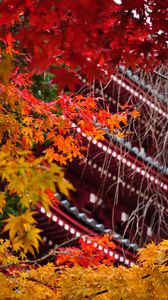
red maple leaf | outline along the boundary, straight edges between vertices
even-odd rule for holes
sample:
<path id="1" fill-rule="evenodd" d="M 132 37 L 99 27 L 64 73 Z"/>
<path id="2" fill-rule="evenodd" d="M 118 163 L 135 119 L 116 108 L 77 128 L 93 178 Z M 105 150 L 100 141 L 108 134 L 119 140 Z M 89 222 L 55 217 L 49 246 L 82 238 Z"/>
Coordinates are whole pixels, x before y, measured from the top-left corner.
<path id="1" fill-rule="evenodd" d="M 65 88 L 69 88 L 68 89 L 73 92 L 76 90 L 77 85 L 81 84 L 81 82 L 77 76 L 78 75 L 74 72 L 64 68 L 58 68 L 60 69 L 55 69 L 51 70 L 51 73 L 55 75 L 55 77 L 52 81 L 52 83 L 57 83 L 58 85 L 58 90 L 59 92 Z"/>
<path id="2" fill-rule="evenodd" d="M 57 205 L 61 202 L 59 200 L 50 189 L 46 189 L 46 191 L 45 191 L 48 196 L 53 204 L 53 205 Z"/>

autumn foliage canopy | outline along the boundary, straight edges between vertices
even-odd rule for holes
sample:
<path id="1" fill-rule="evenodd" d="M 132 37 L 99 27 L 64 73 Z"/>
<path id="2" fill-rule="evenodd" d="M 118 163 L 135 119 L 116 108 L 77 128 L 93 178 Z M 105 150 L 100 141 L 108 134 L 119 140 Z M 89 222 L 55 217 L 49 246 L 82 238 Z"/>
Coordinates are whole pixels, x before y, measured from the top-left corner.
<path id="1" fill-rule="evenodd" d="M 107 260 L 102 264 L 98 257 L 104 258 L 100 250 L 89 256 L 89 251 L 93 251 L 91 246 L 90 249 L 83 244 L 81 249 L 78 249 L 78 257 L 82 259 L 75 259 L 75 249 L 64 248 L 64 261 L 59 259 L 57 264 L 51 262 L 45 265 L 41 266 L 39 260 L 34 261 L 20 260 L 11 254 L 9 250 L 9 243 L 1 241 L 0 250 L 0 259 L 1 263 L 0 282 L 1 286 L 0 293 L 0 299 L 6 300 L 9 299 L 31 300 L 36 299 L 43 300 L 47 299 L 62 300 L 83 300 L 87 299 L 92 300 L 129 300 L 133 299 L 142 300 L 147 300 L 151 299 L 158 300 L 167 300 L 168 296 L 168 270 L 167 263 L 168 259 L 167 252 L 168 244 L 166 240 L 156 246 L 153 242 L 139 252 L 138 263 L 129 268 L 123 266 L 115 267 Z M 58 248 L 50 254 L 50 258 L 56 255 L 61 256 L 62 249 Z M 107 238 L 101 240 L 105 244 Z M 69 262 L 65 261 L 66 256 Z M 86 257 L 84 252 L 88 254 Z M 71 266 L 69 264 L 71 259 Z"/>
<path id="2" fill-rule="evenodd" d="M 108 105 L 102 106 L 101 101 L 92 94 L 82 95 L 76 91 L 82 84 L 80 75 L 85 76 L 91 85 L 94 79 L 104 81 L 122 64 L 133 69 L 142 68 L 147 71 L 167 60 L 167 45 L 168 33 L 166 24 L 167 16 L 167 1 L 157 0 L 123 0 L 120 5 L 111 0 L 47 0 L 5 0 L 0 2 L 0 132 L 0 211 L 3 221 L 3 232 L 9 231 L 10 245 L 15 252 L 20 251 L 20 260 L 28 251 L 34 256 L 41 240 L 40 231 L 36 226 L 34 215 L 35 206 L 39 203 L 49 212 L 51 205 L 59 203 L 54 194 L 59 191 L 68 196 L 73 187 L 66 179 L 61 167 L 76 157 L 82 157 L 85 150 L 82 137 L 82 132 L 97 139 L 102 139 L 105 133 L 104 129 L 108 127 L 113 134 L 121 134 L 123 126 L 127 126 L 129 117 L 137 117 L 139 113 L 134 113 L 134 107 L 114 114 L 110 113 Z M 89 294 L 75 296 L 71 290 L 71 298 L 67 294 L 53 299 L 85 299 L 92 296 L 92 287 Z M 56 282 L 60 283 L 60 276 L 64 278 L 61 284 L 68 285 L 66 275 L 57 275 L 46 284 L 52 285 Z M 55 291 L 46 289 L 46 298 L 40 298 L 44 289 L 39 283 L 39 299 L 49 299 Z M 40 269 L 32 270 L 33 274 L 21 276 L 21 285 L 24 281 L 23 278 L 29 276 L 34 279 L 39 276 Z M 16 299 L 13 295 L 18 288 L 16 283 L 12 283 L 10 293 L 11 299 Z M 42 87 L 36 82 L 40 78 L 47 79 L 47 94 L 42 81 Z M 55 269 L 49 265 L 44 270 L 42 281 L 51 269 L 55 275 Z M 141 277 L 140 270 L 135 267 L 132 272 Z M 159 276 L 167 276 L 160 269 L 163 265 L 159 265 Z M 3 284 L 8 288 L 9 281 L 5 279 Z M 79 266 L 75 271 L 78 276 L 81 271 Z M 81 134 L 75 130 L 78 125 L 81 129 Z M 3 248 L 2 254 L 9 245 L 5 246 L 2 241 Z M 144 270 L 147 274 L 156 270 L 155 266 L 152 271 Z M 25 280 L 32 287 L 32 280 Z M 89 280 L 90 273 L 85 273 Z M 24 300 L 29 298 L 24 293 Z M 100 280 L 103 276 L 100 269 Z M 104 285 L 101 289 L 109 289 Z M 109 299 L 104 295 L 102 299 Z"/>

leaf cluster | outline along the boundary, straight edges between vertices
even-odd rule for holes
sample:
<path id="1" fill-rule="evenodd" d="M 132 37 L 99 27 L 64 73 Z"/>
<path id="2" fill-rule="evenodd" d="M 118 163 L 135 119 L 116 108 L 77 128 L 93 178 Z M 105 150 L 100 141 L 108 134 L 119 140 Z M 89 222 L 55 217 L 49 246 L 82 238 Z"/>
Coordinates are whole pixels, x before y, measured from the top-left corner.
<path id="1" fill-rule="evenodd" d="M 97 266 L 90 266 L 86 268 L 78 265 L 71 267 L 58 267 L 51 263 L 41 266 L 37 264 L 32 265 L 27 261 L 20 261 L 17 257 L 9 256 L 8 251 L 9 243 L 1 241 L 0 250 L 0 258 L 2 263 L 13 262 L 9 265 L 0 265 L 1 270 L 0 277 L 1 290 L 0 291 L 0 299 L 32 299 L 79 300 L 83 300 L 88 299 L 93 300 L 120 300 L 139 299 L 146 300 L 151 299 L 160 300 L 166 300 L 168 296 L 168 265 L 167 267 L 168 256 L 167 251 L 168 247 L 168 243 L 166 240 L 157 245 L 151 243 L 139 252 L 138 263 L 129 268 L 123 266 L 115 267 L 112 265 L 101 264 Z"/>

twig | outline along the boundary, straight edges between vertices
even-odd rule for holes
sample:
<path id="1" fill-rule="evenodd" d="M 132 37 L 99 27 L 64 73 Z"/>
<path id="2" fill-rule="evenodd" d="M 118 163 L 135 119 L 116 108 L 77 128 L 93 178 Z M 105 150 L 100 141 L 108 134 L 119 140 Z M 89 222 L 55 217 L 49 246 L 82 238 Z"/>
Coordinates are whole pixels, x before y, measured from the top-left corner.
<path id="1" fill-rule="evenodd" d="M 108 290 L 106 289 L 101 291 L 100 291 L 95 294 L 95 296 L 97 296 L 108 292 Z"/>
<path id="2" fill-rule="evenodd" d="M 153 71 L 153 73 L 157 75 L 166 80 L 168 80 L 168 77 L 156 71 Z"/>
<path id="3" fill-rule="evenodd" d="M 0 265 L 0 269 L 6 269 L 11 266 L 15 266 L 22 265 L 27 264 L 25 265 L 37 264 L 42 262 L 50 258 L 51 257 L 55 256 L 57 254 L 61 254 L 61 253 L 62 252 L 56 251 L 60 248 L 78 239 L 78 237 L 76 237 L 64 242 L 55 247 L 55 249 L 42 257 L 34 260 L 25 261 L 21 261 L 17 263 L 11 263 L 3 265 Z M 63 252 L 62 254 L 66 254 L 66 252 Z"/>
<path id="4" fill-rule="evenodd" d="M 5 110 L 9 112 L 17 115 L 23 117 L 29 117 L 40 118 L 42 119 L 41 117 L 38 116 L 39 117 L 35 117 L 37 116 L 30 114 L 30 115 L 23 114 L 19 112 L 15 111 L 14 111 L 10 109 L 5 108 Z M 43 117 L 43 119 L 43 121 L 44 119 Z"/>
<path id="5" fill-rule="evenodd" d="M 38 259 L 26 262 L 28 264 L 35 264 L 40 262 L 40 263 L 57 254 L 59 254 L 61 253 L 56 250 L 78 239 L 76 236 L 75 238 L 73 238 L 70 240 L 64 242 L 55 247 L 55 249 L 42 257 Z"/>
<path id="6" fill-rule="evenodd" d="M 25 277 L 26 280 L 32 281 L 40 284 L 52 289 L 56 288 L 56 286 L 52 286 L 52 285 L 37 279 L 33 277 Z"/>

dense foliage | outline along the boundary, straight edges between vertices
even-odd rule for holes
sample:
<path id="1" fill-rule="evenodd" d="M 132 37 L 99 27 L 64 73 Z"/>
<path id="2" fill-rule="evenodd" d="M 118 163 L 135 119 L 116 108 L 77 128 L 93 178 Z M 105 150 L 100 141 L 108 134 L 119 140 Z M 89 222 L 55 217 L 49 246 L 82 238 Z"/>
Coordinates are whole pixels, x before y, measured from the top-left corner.
<path id="1" fill-rule="evenodd" d="M 9 231 L 10 241 L 2 242 L 0 248 L 1 269 L 0 278 L 0 299 L 79 299 L 147 299 L 167 299 L 167 242 L 162 242 L 159 246 L 150 245 L 140 253 L 140 264 L 128 269 L 124 267 L 115 268 L 106 264 L 92 265 L 86 269 L 79 259 L 73 257 L 80 257 L 79 250 L 67 250 L 69 257 L 63 257 L 59 254 L 57 263 L 70 263 L 71 268 L 58 266 L 52 263 L 40 267 L 36 262 L 26 262 L 25 254 L 30 251 L 34 256 L 41 240 L 40 231 L 36 226 L 34 215 L 34 210 L 39 201 L 48 212 L 50 206 L 58 203 L 58 199 L 54 196 L 57 190 L 68 196 L 73 187 L 65 178 L 64 172 L 59 165 L 64 165 L 75 157 L 82 156 L 85 149 L 83 145 L 82 132 L 97 139 L 103 138 L 105 126 L 109 128 L 112 133 L 119 134 L 128 122 L 128 116 L 137 117 L 138 113 L 134 113 L 134 108 L 111 115 L 108 105 L 102 107 L 100 101 L 92 95 L 82 95 L 76 94 L 76 88 L 82 84 L 77 74 L 84 74 L 90 83 L 94 78 L 102 81 L 110 76 L 116 67 L 121 63 L 133 69 L 139 68 L 152 69 L 156 64 L 165 63 L 167 58 L 167 42 L 168 35 L 166 23 L 167 17 L 167 1 L 155 0 L 148 1 L 144 0 L 132 1 L 123 0 L 120 5 L 111 0 L 93 0 L 91 4 L 89 0 L 47 0 L 15 0 L 0 1 L 0 143 L 0 204 L 1 220 L 5 221 L 4 232 Z M 86 249 L 82 249 L 82 256 L 87 257 Z M 81 133 L 75 131 L 78 125 L 82 129 Z M 94 124 L 95 119 L 100 126 Z"/>
<path id="2" fill-rule="evenodd" d="M 56 249 L 46 257 L 54 257 L 54 262 L 41 266 L 40 262 L 45 263 L 45 258 L 29 262 L 24 254 L 31 252 L 34 256 L 41 240 L 34 216 L 34 210 L 39 201 L 48 212 L 52 204 L 57 205 L 58 199 L 54 196 L 57 190 L 68 196 L 73 187 L 65 178 L 64 172 L 59 165 L 64 165 L 75 157 L 82 156 L 85 149 L 81 133 L 76 131 L 77 125 L 88 136 L 98 139 L 103 138 L 105 126 L 118 135 L 128 123 L 128 116 L 137 117 L 138 113 L 134 112 L 134 108 L 130 108 L 126 111 L 110 115 L 108 104 L 102 107 L 100 101 L 92 95 L 80 95 L 74 92 L 82 83 L 77 74 L 84 74 L 90 83 L 95 78 L 102 81 L 110 76 L 120 62 L 133 69 L 142 68 L 146 70 L 151 69 L 156 65 L 167 61 L 167 1 L 155 0 L 123 0 L 120 5 L 111 0 L 70 0 L 5 0 L 0 2 L 0 146 L 0 210 L 2 223 L 5 232 L 9 231 L 10 241 L 1 241 L 0 250 L 0 299 L 55 299 L 59 300 L 106 299 L 168 299 L 167 240 L 156 246 L 152 244 L 140 251 L 139 264 L 128 269 L 122 266 L 117 268 L 111 265 L 112 260 L 88 246 L 82 244 L 82 249 Z M 107 243 L 113 249 L 114 245 L 106 236 L 100 243 Z M 100 126 L 94 124 L 95 119 Z"/>
<path id="3" fill-rule="evenodd" d="M 138 263 L 129 268 L 123 266 L 115 267 L 108 261 L 103 264 L 94 262 L 97 256 L 103 257 L 102 253 L 94 253 L 94 257 L 90 246 L 91 253 L 89 256 L 89 247 L 81 251 L 88 251 L 88 255 L 83 257 L 83 252 L 80 253 L 81 260 L 75 260 L 75 251 L 69 251 L 69 249 L 60 249 L 61 255 L 65 257 L 70 255 L 74 265 L 69 267 L 66 265 L 64 260 L 62 266 L 59 262 L 59 266 L 51 262 L 42 266 L 39 265 L 40 261 L 38 260 L 31 262 L 19 260 L 10 254 L 8 242 L 1 242 L 0 249 L 1 270 L 0 277 L 0 299 L 6 300 L 9 299 L 19 299 L 30 300 L 37 299 L 42 300 L 46 299 L 61 300 L 85 300 L 83 299 L 94 300 L 127 300 L 131 299 L 148 300 L 152 299 L 157 300 L 167 300 L 168 296 L 168 255 L 167 251 L 168 247 L 168 242 L 164 241 L 157 246 L 153 243 L 142 249 L 139 253 Z M 59 254 L 59 247 L 49 254 L 52 256 Z M 85 262 L 90 262 L 81 266 L 82 257 Z M 79 250 L 76 249 L 79 255 Z"/>
<path id="4" fill-rule="evenodd" d="M 75 78 L 73 73 L 66 72 L 66 69 L 62 68 L 63 65 L 68 67 L 67 71 L 73 71 L 79 68 L 86 73 L 89 78 L 98 77 L 102 77 L 101 71 L 97 64 L 98 64 L 111 73 L 112 67 L 121 62 L 133 67 L 139 66 L 145 68 L 151 67 L 166 60 L 167 56 L 167 26 L 166 22 L 167 18 L 167 1 L 157 0 L 139 0 L 135 1 L 129 0 L 124 0 L 119 4 L 112 0 L 92 0 L 92 6 L 89 0 L 64 0 L 60 1 L 50 0 L 43 0 L 39 1 L 33 0 L 18 0 L 14 1 L 10 0 L 5 0 L 0 3 L 1 18 L 0 22 L 1 26 L 2 40 L 6 42 L 11 27 L 10 41 L 17 40 L 17 48 L 22 49 L 28 54 L 26 61 L 29 69 L 31 68 L 37 72 L 49 70 L 53 72 L 62 85 L 70 85 L 71 89 L 74 88 Z"/>
<path id="5" fill-rule="evenodd" d="M 75 157 L 83 155 L 84 148 L 82 137 L 83 132 L 88 136 L 98 139 L 103 138 L 104 133 L 103 128 L 108 127 L 112 133 L 118 134 L 127 125 L 128 116 L 135 117 L 134 109 L 114 114 L 109 113 L 108 104 L 102 107 L 100 101 L 92 95 L 81 95 L 73 93 L 81 83 L 78 77 L 79 71 L 86 75 L 90 82 L 94 77 L 100 79 L 111 74 L 113 65 L 118 64 L 121 58 L 125 62 L 127 57 L 136 55 L 136 64 L 147 66 L 146 59 L 154 52 L 155 61 L 159 62 L 160 47 L 164 48 L 164 35 L 154 37 L 150 37 L 156 30 L 154 25 L 156 21 L 154 15 L 156 5 L 151 2 L 149 6 L 152 11 L 149 16 L 154 23 L 152 29 L 145 22 L 145 1 L 139 1 L 138 6 L 124 4 L 119 5 L 112 1 L 100 1 L 94 0 L 91 7 L 87 1 L 68 1 L 13 1 L 7 0 L 0 2 L 0 24 L 1 28 L 0 49 L 0 95 L 1 99 L 0 110 L 0 141 L 1 145 L 0 158 L 0 173 L 1 183 L 0 202 L 1 220 L 9 214 L 4 230 L 9 232 L 9 237 L 16 252 L 21 246 L 26 254 L 29 250 L 34 255 L 34 249 L 38 250 L 40 238 L 33 212 L 36 204 L 40 202 L 48 212 L 50 206 L 58 202 L 54 195 L 58 190 L 68 197 L 68 190 L 73 188 L 71 184 L 64 179 L 64 172 L 54 162 L 64 165 Z M 149 38 L 153 50 L 143 55 L 140 50 L 142 45 L 146 45 Z M 134 33 L 139 30 L 137 26 L 143 27 L 143 41 Z M 130 26 L 134 25 L 136 31 L 130 33 Z M 135 15 L 134 10 L 138 10 L 139 22 Z M 78 125 L 81 129 L 81 134 L 75 130 Z M 120 40 L 119 32 L 125 36 Z M 164 4 L 160 9 L 164 12 Z M 100 125 L 96 127 L 94 120 Z"/>

